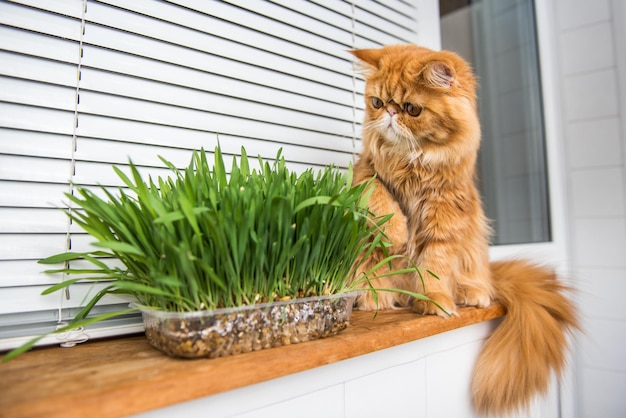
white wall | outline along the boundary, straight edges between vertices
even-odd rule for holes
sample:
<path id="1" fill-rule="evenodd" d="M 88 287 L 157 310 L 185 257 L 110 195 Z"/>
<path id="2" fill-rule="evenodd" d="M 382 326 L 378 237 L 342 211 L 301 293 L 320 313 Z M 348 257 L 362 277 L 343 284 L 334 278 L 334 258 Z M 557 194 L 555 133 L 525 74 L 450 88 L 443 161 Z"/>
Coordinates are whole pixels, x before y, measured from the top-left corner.
<path id="1" fill-rule="evenodd" d="M 500 320 L 492 320 L 362 356 L 251 386 L 137 415 L 133 418 L 167 418 L 175 416 L 196 417 L 273 418 L 366 418 L 370 417 L 461 418 L 474 418 L 468 391 L 473 365 L 485 339 Z M 529 411 L 522 414 L 523 418 L 554 418 L 559 417 L 554 394 L 536 402 Z"/>
<path id="2" fill-rule="evenodd" d="M 553 0 L 554 12 L 554 35 L 559 66 L 558 86 L 554 86 L 560 93 L 566 166 L 567 200 L 570 215 L 569 224 L 571 268 L 577 282 L 579 299 L 587 335 L 579 339 L 577 370 L 578 387 L 574 402 L 579 417 L 626 417 L 626 310 L 622 307 L 626 289 L 626 206 L 625 202 L 626 180 L 626 32 L 626 6 L 624 0 Z"/>
<path id="3" fill-rule="evenodd" d="M 417 21 L 417 38 L 416 43 L 425 47 L 437 50 L 441 48 L 440 22 L 438 17 L 439 15 L 439 0 L 411 0 L 418 12 Z"/>

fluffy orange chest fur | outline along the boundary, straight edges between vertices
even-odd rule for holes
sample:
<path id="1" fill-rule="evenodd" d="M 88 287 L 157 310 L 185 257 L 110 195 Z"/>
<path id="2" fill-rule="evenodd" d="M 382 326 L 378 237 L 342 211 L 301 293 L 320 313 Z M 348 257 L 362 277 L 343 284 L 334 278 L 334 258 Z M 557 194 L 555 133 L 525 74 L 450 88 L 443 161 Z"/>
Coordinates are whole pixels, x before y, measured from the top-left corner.
<path id="1" fill-rule="evenodd" d="M 407 220 L 409 234 L 408 239 L 415 251 L 420 252 L 427 242 L 433 240 L 473 240 L 468 234 L 468 224 L 482 222 L 482 208 L 479 196 L 474 182 L 473 161 L 457 163 L 453 165 L 425 163 L 419 155 L 413 157 L 386 151 L 384 145 L 376 152 L 369 155 L 367 159 L 377 177 L 400 207 Z M 470 231 L 486 238 L 490 234 L 486 224 L 484 226 L 474 225 L 479 229 Z M 364 138 L 366 148 L 374 138 Z"/>

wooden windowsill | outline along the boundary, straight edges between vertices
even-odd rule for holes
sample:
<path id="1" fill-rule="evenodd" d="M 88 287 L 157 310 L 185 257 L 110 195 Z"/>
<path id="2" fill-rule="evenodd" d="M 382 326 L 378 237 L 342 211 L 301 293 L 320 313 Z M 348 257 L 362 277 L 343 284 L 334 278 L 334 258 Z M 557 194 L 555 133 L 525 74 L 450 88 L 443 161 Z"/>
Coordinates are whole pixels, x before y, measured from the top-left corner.
<path id="1" fill-rule="evenodd" d="M 299 372 L 416 340 L 501 316 L 505 311 L 500 305 L 494 304 L 487 309 L 461 308 L 458 316 L 447 319 L 431 316 L 420 316 L 405 310 L 380 312 L 375 319 L 371 312 L 353 312 L 350 327 L 333 337 L 233 356 L 214 359 L 186 360 L 169 358 L 150 346 L 142 335 L 89 342 L 68 349 L 56 347 L 36 349 L 8 363 L 0 364 L 0 415 L 9 417 L 44 416 L 125 416 L 207 396 Z"/>

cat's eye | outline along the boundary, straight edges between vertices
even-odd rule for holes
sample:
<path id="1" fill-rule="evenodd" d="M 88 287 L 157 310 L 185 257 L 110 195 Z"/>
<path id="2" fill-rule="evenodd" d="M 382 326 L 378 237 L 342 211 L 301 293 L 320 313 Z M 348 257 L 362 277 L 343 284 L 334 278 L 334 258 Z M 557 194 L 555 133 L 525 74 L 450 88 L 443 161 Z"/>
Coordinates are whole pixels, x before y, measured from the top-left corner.
<path id="1" fill-rule="evenodd" d="M 421 106 L 412 104 L 413 103 L 405 102 L 403 106 L 403 110 L 409 114 L 410 116 L 415 117 L 419 116 L 422 112 L 423 108 Z"/>
<path id="2" fill-rule="evenodd" d="M 379 109 L 383 106 L 383 102 L 380 98 L 376 97 L 372 97 L 371 99 L 371 103 L 374 108 Z"/>

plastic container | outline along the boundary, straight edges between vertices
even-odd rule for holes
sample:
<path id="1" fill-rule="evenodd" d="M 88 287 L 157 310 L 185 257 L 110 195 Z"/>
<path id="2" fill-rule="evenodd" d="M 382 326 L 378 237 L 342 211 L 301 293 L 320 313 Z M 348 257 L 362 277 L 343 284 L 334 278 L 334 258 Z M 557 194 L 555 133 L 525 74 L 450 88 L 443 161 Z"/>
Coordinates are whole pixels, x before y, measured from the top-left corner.
<path id="1" fill-rule="evenodd" d="M 142 313 L 146 336 L 150 344 L 169 356 L 187 358 L 220 357 L 313 340 L 334 335 L 348 326 L 356 293 L 345 293 L 336 295 L 313 297 L 216 310 L 179 313 L 162 311 L 137 305 Z"/>

